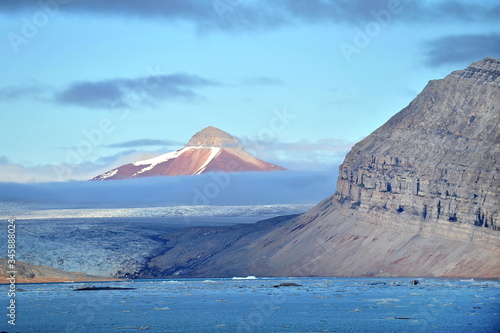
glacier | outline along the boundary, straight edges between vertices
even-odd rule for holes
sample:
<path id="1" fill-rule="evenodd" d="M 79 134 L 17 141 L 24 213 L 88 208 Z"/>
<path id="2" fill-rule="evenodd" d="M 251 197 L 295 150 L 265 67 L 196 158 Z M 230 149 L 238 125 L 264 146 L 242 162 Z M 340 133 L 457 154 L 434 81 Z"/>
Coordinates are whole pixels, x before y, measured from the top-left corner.
<path id="1" fill-rule="evenodd" d="M 52 209 L 42 205 L 33 206 L 0 202 L 0 208 L 8 208 L 16 213 L 16 232 L 17 260 L 33 265 L 43 265 L 66 271 L 76 271 L 88 274 L 112 277 L 135 277 L 148 258 L 158 254 L 163 249 L 164 241 L 160 239 L 159 235 L 182 228 L 197 226 L 220 226 L 241 223 L 253 223 L 273 216 L 303 213 L 312 207 L 308 204 L 260 205 L 246 206 L 184 206 L 162 207 L 84 209 Z M 6 258 L 8 242 L 0 242 L 0 258 Z M 1 219 L 6 219 L 11 216 L 5 216 Z"/>

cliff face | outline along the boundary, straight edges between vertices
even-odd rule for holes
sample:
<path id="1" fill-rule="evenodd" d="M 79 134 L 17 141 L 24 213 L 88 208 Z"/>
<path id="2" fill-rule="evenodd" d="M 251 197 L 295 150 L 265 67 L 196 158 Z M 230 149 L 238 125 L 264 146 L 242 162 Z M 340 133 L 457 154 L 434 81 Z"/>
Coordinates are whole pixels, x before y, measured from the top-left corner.
<path id="1" fill-rule="evenodd" d="M 500 198 L 500 61 L 490 58 L 473 64 L 465 70 L 454 72 L 443 80 L 431 81 L 419 96 L 408 106 L 368 137 L 354 146 L 341 167 L 335 199 L 340 202 L 348 202 L 355 209 L 369 216 L 371 212 L 377 214 L 379 219 L 387 221 L 412 222 L 416 230 L 434 225 L 442 227 L 456 227 L 460 230 L 469 230 L 469 226 L 500 231 Z"/>
<path id="2" fill-rule="evenodd" d="M 354 146 L 341 164 L 336 193 L 305 214 L 275 226 L 256 238 L 246 234 L 216 252 L 199 250 L 179 271 L 166 254 L 153 260 L 148 269 L 154 268 L 159 275 L 169 275 L 165 269 L 186 276 L 275 275 L 282 276 L 436 276 L 500 277 L 500 104 L 500 60 L 489 58 L 473 64 L 464 70 L 454 72 L 442 80 L 431 81 L 422 92 L 404 109 L 369 136 Z M 203 240 L 202 236 L 186 242 L 166 244 L 167 246 L 196 248 Z M 224 232 L 220 232 L 219 242 L 224 242 Z"/>

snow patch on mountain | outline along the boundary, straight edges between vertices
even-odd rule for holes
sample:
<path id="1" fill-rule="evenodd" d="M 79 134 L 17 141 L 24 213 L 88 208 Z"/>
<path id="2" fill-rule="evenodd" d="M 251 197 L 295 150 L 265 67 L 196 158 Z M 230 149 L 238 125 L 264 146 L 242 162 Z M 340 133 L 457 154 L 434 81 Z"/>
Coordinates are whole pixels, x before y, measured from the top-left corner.
<path id="1" fill-rule="evenodd" d="M 205 169 L 208 164 L 221 153 L 221 148 L 217 147 L 211 147 L 211 152 L 209 156 L 205 162 L 203 164 L 194 174 L 194 175 L 198 175 L 202 173 Z"/>
<path id="2" fill-rule="evenodd" d="M 112 177 L 118 172 L 118 169 L 115 169 L 111 170 L 105 173 L 100 176 L 100 179 L 103 180 L 107 178 Z"/>
<path id="3" fill-rule="evenodd" d="M 181 149 L 176 151 L 167 153 L 150 159 L 139 161 L 132 163 L 132 165 L 137 166 L 146 165 L 148 166 L 144 168 L 134 174 L 134 176 L 135 176 L 142 173 L 152 169 L 157 165 L 166 161 L 177 158 L 179 156 L 183 153 L 193 148 L 194 147 L 185 147 Z"/>

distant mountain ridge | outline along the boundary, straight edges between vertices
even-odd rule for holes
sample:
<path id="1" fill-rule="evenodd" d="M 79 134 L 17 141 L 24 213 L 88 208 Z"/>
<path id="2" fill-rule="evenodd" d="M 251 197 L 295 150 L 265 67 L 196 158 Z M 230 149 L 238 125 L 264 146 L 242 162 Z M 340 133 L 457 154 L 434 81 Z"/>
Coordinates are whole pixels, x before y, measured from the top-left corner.
<path id="1" fill-rule="evenodd" d="M 124 165 L 104 173 L 93 178 L 92 180 L 111 180 L 146 177 L 161 176 L 197 175 L 216 171 L 223 172 L 266 171 L 275 171 L 286 170 L 285 168 L 258 159 L 253 156 L 244 150 L 243 146 L 239 140 L 226 132 L 212 126 L 209 126 L 196 133 L 182 149 L 152 158 Z"/>

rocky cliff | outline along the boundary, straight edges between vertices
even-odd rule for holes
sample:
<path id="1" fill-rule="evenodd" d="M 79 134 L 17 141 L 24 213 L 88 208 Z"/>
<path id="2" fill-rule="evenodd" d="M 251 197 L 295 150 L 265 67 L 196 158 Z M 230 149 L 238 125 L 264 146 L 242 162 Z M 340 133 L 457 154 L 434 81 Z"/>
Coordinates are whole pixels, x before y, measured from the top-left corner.
<path id="1" fill-rule="evenodd" d="M 368 137 L 354 146 L 341 166 L 335 199 L 340 202 L 348 201 L 354 209 L 368 215 L 372 212 L 381 215 L 382 220 L 414 221 L 417 229 L 434 224 L 447 227 L 457 226 L 462 230 L 468 230 L 469 225 L 499 231 L 500 152 L 500 61 L 489 58 L 473 64 L 464 70 L 454 72 L 442 80 L 431 81 L 420 95 L 404 109 Z"/>
<path id="2" fill-rule="evenodd" d="M 381 127 L 353 147 L 341 165 L 336 192 L 305 214 L 277 224 L 258 235 L 245 231 L 228 243 L 225 238 L 228 231 L 218 230 L 210 241 L 212 251 L 204 245 L 210 232 L 201 233 L 196 228 L 180 232 L 193 234 L 179 243 L 179 234 L 163 235 L 170 250 L 152 260 L 143 272 L 155 276 L 229 276 L 234 275 L 317 276 L 435 276 L 500 277 L 500 60 L 488 58 L 473 64 L 464 70 L 454 72 L 442 80 L 431 81 L 410 104 Z M 171 250 L 185 254 L 181 264 L 173 259 Z M 225 246 L 213 246 L 216 241 Z"/>
<path id="3" fill-rule="evenodd" d="M 89 281 L 105 281 L 118 280 L 113 278 L 90 275 L 78 272 L 70 272 L 57 270 L 51 267 L 36 265 L 31 265 L 17 260 L 15 270 L 15 283 L 37 283 L 60 282 L 74 281 L 78 282 Z M 12 276 L 8 267 L 8 260 L 4 259 L 0 259 L 0 284 L 9 284 L 14 281 L 8 278 Z"/>

